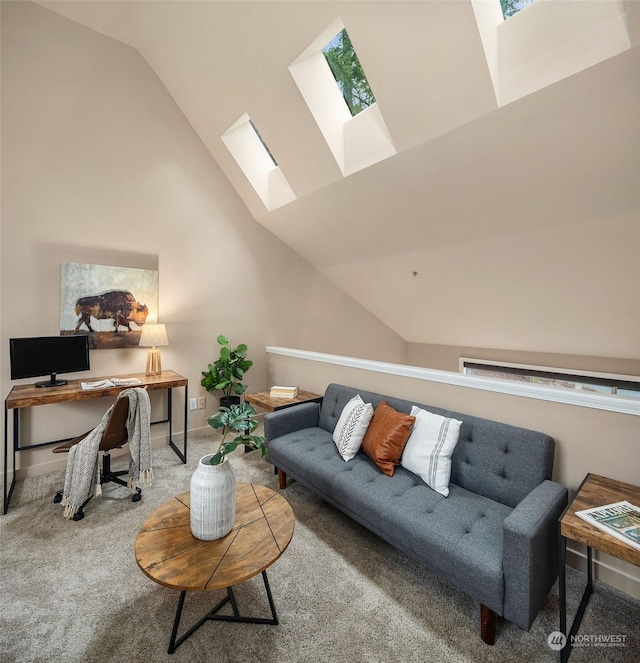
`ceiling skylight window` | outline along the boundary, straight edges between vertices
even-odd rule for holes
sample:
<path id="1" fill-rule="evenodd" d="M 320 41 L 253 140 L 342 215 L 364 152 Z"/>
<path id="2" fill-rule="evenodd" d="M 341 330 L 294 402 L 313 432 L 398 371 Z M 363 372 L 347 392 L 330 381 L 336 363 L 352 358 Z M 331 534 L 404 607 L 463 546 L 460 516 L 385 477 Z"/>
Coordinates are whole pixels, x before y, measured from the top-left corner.
<path id="1" fill-rule="evenodd" d="M 249 119 L 249 122 L 256 134 L 275 167 L 279 166 L 276 161 L 260 133 L 251 119 Z"/>
<path id="2" fill-rule="evenodd" d="M 347 31 L 343 28 L 323 49 L 323 53 L 352 116 L 356 115 L 363 110 L 376 103 L 375 99 Z"/>
<path id="3" fill-rule="evenodd" d="M 341 19 L 337 17 L 290 66 L 289 70 L 296 83 L 343 175 L 347 176 L 397 154 L 378 103 L 374 97 L 350 38 Z"/>
<path id="4" fill-rule="evenodd" d="M 596 2 L 592 0 L 550 1 L 518 0 L 471 0 L 498 106 L 503 106 L 555 83 L 628 50 L 632 47 L 627 0 L 615 0 Z"/>
<path id="5" fill-rule="evenodd" d="M 249 116 L 245 113 L 229 130 L 222 135 L 222 139 L 228 149 L 268 210 L 272 211 L 296 199 L 293 191 L 264 140 Z"/>
<path id="6" fill-rule="evenodd" d="M 500 0 L 503 16 L 505 20 L 517 13 L 528 5 L 532 4 L 536 0 Z"/>

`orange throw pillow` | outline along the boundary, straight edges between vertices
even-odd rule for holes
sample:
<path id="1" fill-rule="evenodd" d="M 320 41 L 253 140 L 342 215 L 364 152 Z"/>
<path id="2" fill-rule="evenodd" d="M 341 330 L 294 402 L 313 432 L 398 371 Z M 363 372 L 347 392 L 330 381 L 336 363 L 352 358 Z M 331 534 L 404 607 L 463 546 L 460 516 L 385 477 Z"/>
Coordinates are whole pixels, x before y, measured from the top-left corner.
<path id="1" fill-rule="evenodd" d="M 370 457 L 383 472 L 389 476 L 393 476 L 395 469 L 400 463 L 403 451 L 415 421 L 415 417 L 396 410 L 383 400 L 376 408 L 362 443 L 362 449 L 366 455 Z"/>

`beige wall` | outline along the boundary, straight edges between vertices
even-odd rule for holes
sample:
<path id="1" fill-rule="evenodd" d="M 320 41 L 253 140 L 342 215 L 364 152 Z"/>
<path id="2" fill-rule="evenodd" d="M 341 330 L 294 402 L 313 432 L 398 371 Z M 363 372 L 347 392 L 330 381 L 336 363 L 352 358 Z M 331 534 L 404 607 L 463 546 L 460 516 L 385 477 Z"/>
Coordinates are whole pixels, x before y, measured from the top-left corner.
<path id="1" fill-rule="evenodd" d="M 8 339 L 15 336 L 57 335 L 59 327 L 59 263 L 78 262 L 159 269 L 159 320 L 167 324 L 170 346 L 162 350 L 163 366 L 188 376 L 191 396 L 207 394 L 199 385 L 200 372 L 217 353 L 216 335 L 224 332 L 234 343 L 247 342 L 255 364 L 247 376 L 250 391 L 267 387 L 267 366 L 262 348 L 273 343 L 346 354 L 383 355 L 391 361 L 404 361 L 404 342 L 260 225 L 255 222 L 156 75 L 135 50 L 40 7 L 26 2 L 2 2 L 2 299 L 1 303 L 2 393 L 4 398 L 14 384 L 9 380 Z M 24 418 L 24 437 L 34 442 L 59 438 L 91 428 L 108 403 L 100 402 L 33 408 Z M 92 350 L 92 374 L 98 376 L 144 370 L 146 350 Z M 34 473 L 65 465 L 46 450 L 19 453 L 19 466 Z M 206 429 L 205 416 L 217 405 L 217 395 L 208 397 L 207 409 L 189 413 L 189 429 Z M 182 390 L 176 390 L 176 407 L 182 407 Z M 161 425 L 153 429 L 154 436 L 165 439 Z"/>
<path id="2" fill-rule="evenodd" d="M 637 416 L 616 413 L 426 381 L 275 355 L 269 355 L 269 378 L 272 382 L 288 384 L 303 384 L 312 391 L 322 394 L 330 382 L 335 382 L 440 407 L 447 408 L 457 412 L 486 418 L 547 433 L 556 440 L 554 479 L 568 487 L 571 496 L 588 472 L 599 474 L 637 485 L 640 462 L 640 451 L 638 435 L 640 420 Z M 640 598 L 640 569 L 596 551 L 594 555 L 599 564 L 597 577 L 635 596 Z M 571 544 L 570 549 L 582 554 L 583 550 L 576 544 Z M 581 559 L 574 554 L 571 560 L 577 566 Z"/>

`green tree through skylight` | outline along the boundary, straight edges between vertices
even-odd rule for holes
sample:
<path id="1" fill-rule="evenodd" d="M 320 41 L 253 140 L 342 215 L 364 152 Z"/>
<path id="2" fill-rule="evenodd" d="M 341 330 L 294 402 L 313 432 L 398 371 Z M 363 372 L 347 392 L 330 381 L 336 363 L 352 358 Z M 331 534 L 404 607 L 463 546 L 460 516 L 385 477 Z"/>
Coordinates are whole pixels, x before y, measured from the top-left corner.
<path id="1" fill-rule="evenodd" d="M 352 115 L 352 117 L 376 102 L 346 29 L 344 29 L 322 50 Z"/>
<path id="2" fill-rule="evenodd" d="M 500 0 L 503 14 L 505 20 L 517 13 L 524 8 L 530 4 L 531 4 L 536 0 Z"/>

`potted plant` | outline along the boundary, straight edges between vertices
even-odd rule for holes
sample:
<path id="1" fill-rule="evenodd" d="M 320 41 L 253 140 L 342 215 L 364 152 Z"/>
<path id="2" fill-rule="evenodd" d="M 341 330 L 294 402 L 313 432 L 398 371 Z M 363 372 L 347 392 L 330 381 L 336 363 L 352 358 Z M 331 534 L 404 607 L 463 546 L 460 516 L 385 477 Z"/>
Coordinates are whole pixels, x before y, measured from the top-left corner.
<path id="1" fill-rule="evenodd" d="M 223 335 L 218 335 L 217 342 L 221 345 L 219 357 L 216 361 L 208 365 L 207 372 L 202 372 L 201 385 L 210 392 L 221 390 L 224 396 L 220 399 L 220 406 L 227 407 L 240 402 L 240 396 L 247 390 L 247 385 L 241 383 L 245 373 L 254 363 L 246 358 L 247 346 L 243 343 L 232 349 L 229 340 Z"/>
<path id="2" fill-rule="evenodd" d="M 222 406 L 218 412 L 209 416 L 206 422 L 214 428 L 223 430 L 222 438 L 215 453 L 202 457 L 191 479 L 190 492 L 190 517 L 191 531 L 196 538 L 203 540 L 211 540 L 220 539 L 230 532 L 235 521 L 235 511 L 236 481 L 234 472 L 226 457 L 240 445 L 253 449 L 259 449 L 264 457 L 267 450 L 264 436 L 257 436 L 252 434 L 258 426 L 258 422 L 254 417 L 256 413 L 254 408 L 245 402 L 228 407 Z"/>
<path id="3" fill-rule="evenodd" d="M 248 403 L 226 407 L 222 406 L 218 412 L 209 416 L 206 422 L 215 429 L 223 429 L 223 436 L 217 452 L 210 459 L 210 465 L 217 465 L 224 462 L 226 455 L 232 452 L 241 444 L 250 449 L 259 449 L 264 457 L 267 451 L 265 436 L 250 435 L 258 426 L 258 422 L 254 417 L 256 413 L 255 409 Z M 232 440 L 226 441 L 230 432 L 239 433 Z"/>

